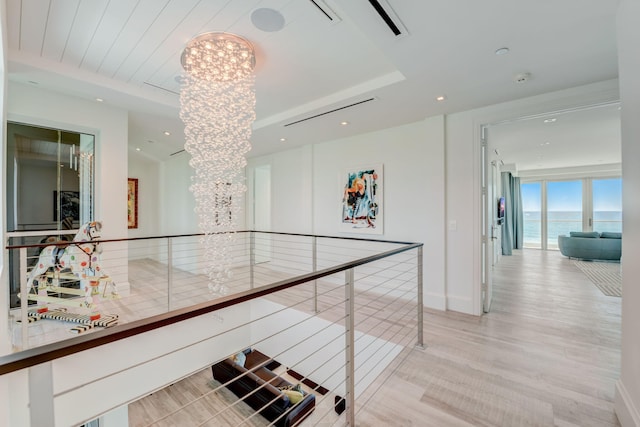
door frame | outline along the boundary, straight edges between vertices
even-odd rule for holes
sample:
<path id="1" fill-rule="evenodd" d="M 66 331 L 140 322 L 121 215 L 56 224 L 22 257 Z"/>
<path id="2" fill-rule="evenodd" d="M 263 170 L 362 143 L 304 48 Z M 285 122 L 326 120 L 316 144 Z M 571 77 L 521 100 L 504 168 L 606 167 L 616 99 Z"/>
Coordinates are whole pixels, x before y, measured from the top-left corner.
<path id="1" fill-rule="evenodd" d="M 485 284 L 491 283 L 485 280 L 486 267 L 485 263 L 486 257 L 483 253 L 486 248 L 486 239 L 487 234 L 485 205 L 486 201 L 483 194 L 483 185 L 486 183 L 489 159 L 486 151 L 489 147 L 488 134 L 488 128 L 492 126 L 526 120 L 541 118 L 580 110 L 620 104 L 619 94 L 616 89 L 608 89 L 589 98 L 588 96 L 575 98 L 561 98 L 539 104 L 535 101 L 530 104 L 526 102 L 515 109 L 522 112 L 521 114 L 511 115 L 509 110 L 492 111 L 470 119 L 474 130 L 474 150 L 478 168 L 475 176 L 476 182 L 475 187 L 477 192 L 475 196 L 477 207 L 475 247 L 476 252 L 475 261 L 475 284 L 473 294 L 474 313 L 481 314 L 485 313 Z M 533 114 L 531 109 L 536 110 Z M 483 150 L 483 141 L 485 145 Z"/>

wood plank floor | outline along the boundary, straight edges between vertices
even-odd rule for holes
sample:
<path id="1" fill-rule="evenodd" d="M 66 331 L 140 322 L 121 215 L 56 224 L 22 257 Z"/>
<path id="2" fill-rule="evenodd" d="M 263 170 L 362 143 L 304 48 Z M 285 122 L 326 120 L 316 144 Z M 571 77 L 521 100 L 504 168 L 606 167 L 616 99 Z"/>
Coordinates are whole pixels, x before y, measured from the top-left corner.
<path id="1" fill-rule="evenodd" d="M 494 294 L 491 312 L 481 317 L 451 312 L 425 311 L 425 349 L 421 350 L 408 346 L 357 402 L 357 426 L 581 426 L 620 426 L 613 411 L 614 384 L 619 375 L 621 298 L 604 296 L 571 261 L 554 251 L 522 250 L 502 259 L 494 273 Z M 172 407 L 174 398 L 157 394 L 129 406 L 132 425 L 149 425 L 149 412 Z M 188 426 L 188 417 L 174 414 L 176 424 L 156 424 Z M 316 424 L 310 418 L 301 425 L 334 425 L 334 421 Z M 202 383 L 209 380 L 208 372 L 199 375 Z M 345 422 L 342 416 L 336 425 Z M 189 406 L 189 413 L 197 409 Z"/>
<path id="2" fill-rule="evenodd" d="M 620 353 L 620 298 L 604 296 L 572 262 L 555 251 L 522 250 L 502 259 L 494 273 L 494 294 L 491 312 L 479 318 L 452 312 L 426 312 L 425 317 L 425 350 L 407 350 L 394 372 L 359 411 L 357 424 L 361 426 L 393 425 L 398 426 L 619 426 L 613 409 L 614 385 L 619 375 Z"/>

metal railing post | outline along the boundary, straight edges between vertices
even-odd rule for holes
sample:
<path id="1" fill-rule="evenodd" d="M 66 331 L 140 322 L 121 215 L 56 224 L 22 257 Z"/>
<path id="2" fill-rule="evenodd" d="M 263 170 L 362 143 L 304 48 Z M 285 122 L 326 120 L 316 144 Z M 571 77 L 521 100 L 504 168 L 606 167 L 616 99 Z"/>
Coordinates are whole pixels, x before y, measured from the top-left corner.
<path id="1" fill-rule="evenodd" d="M 417 342 L 416 346 L 421 349 L 424 348 L 423 325 L 423 256 L 423 247 L 421 246 L 417 248 L 417 319 L 418 325 Z"/>
<path id="2" fill-rule="evenodd" d="M 27 272 L 27 248 L 20 248 L 19 251 L 20 296 L 21 322 L 22 349 L 28 349 L 28 328 L 29 324 L 28 319 L 28 307 L 29 303 L 28 296 L 29 291 L 27 288 L 28 273 Z"/>
<path id="3" fill-rule="evenodd" d="M 255 234 L 254 230 L 249 232 L 250 236 L 250 255 L 249 253 L 250 258 L 249 262 L 250 266 L 250 288 L 253 289 L 254 287 L 254 268 L 256 260 L 255 259 Z"/>
<path id="4" fill-rule="evenodd" d="M 312 271 L 315 272 L 317 271 L 317 237 L 313 235 L 312 242 Z M 314 295 L 313 302 L 314 306 L 313 309 L 316 314 L 318 313 L 318 295 L 317 280 L 314 280 L 313 283 Z"/>
<path id="5" fill-rule="evenodd" d="M 345 309 L 346 313 L 345 322 L 345 335 L 346 339 L 345 348 L 346 361 L 345 368 L 345 382 L 346 392 L 345 396 L 346 410 L 346 423 L 350 426 L 355 426 L 355 370 L 354 362 L 355 356 L 355 324 L 354 313 L 355 309 L 354 298 L 355 294 L 354 289 L 354 268 L 345 271 L 345 277 L 346 281 L 345 288 Z"/>
<path id="6" fill-rule="evenodd" d="M 167 273 L 167 290 L 168 294 L 167 299 L 168 311 L 172 311 L 173 307 L 173 261 L 172 238 L 167 238 L 167 254 L 168 258 L 167 265 L 168 270 Z"/>

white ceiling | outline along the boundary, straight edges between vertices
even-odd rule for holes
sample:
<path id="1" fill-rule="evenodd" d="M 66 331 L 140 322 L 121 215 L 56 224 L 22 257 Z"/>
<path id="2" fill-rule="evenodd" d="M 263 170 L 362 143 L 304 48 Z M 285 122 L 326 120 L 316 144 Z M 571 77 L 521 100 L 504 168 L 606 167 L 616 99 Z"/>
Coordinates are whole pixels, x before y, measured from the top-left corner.
<path id="1" fill-rule="evenodd" d="M 613 103 L 608 105 L 592 106 L 565 112 L 544 115 L 499 124 L 488 128 L 487 137 L 491 151 L 497 150 L 497 157 L 508 165 L 515 165 L 518 172 L 545 169 L 577 168 L 586 166 L 619 165 L 621 161 L 621 140 L 619 103 Z"/>
<path id="2" fill-rule="evenodd" d="M 7 0 L 9 80 L 63 92 L 88 99 L 103 98 L 105 103 L 130 110 L 130 147 L 140 147 L 144 153 L 162 161 L 183 148 L 182 122 L 178 119 L 179 101 L 180 52 L 191 38 L 204 32 L 225 31 L 244 36 L 254 44 L 257 54 L 256 77 L 257 117 L 251 142 L 253 156 L 416 121 L 433 115 L 455 112 L 617 77 L 615 16 L 618 0 L 505 1 L 501 0 L 379 0 L 405 32 L 396 37 L 367 0 L 126 0 Z M 251 23 L 251 13 L 259 8 L 271 8 L 283 14 L 286 26 L 279 32 L 262 32 Z M 527 83 L 514 83 L 514 75 L 525 72 L 532 74 Z M 337 109 L 341 110 L 293 125 L 286 124 Z M 493 53 L 500 47 L 510 47 L 506 56 Z M 333 21 L 320 11 L 316 4 L 326 9 Z M 340 108 L 370 99 L 374 99 L 350 108 Z M 447 96 L 444 102 L 434 100 L 439 95 Z"/>

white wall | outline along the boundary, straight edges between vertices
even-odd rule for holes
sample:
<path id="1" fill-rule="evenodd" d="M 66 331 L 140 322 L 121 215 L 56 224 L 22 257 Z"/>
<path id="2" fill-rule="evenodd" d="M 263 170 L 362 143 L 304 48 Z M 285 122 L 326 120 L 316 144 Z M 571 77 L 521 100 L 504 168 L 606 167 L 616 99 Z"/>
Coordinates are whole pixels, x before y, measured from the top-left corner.
<path id="1" fill-rule="evenodd" d="M 439 309 L 445 309 L 444 284 L 444 214 L 445 196 L 444 167 L 444 118 L 439 116 L 416 123 L 325 143 L 290 150 L 268 156 L 250 159 L 248 170 L 265 163 L 271 164 L 272 182 L 272 197 L 271 214 L 273 231 L 363 237 L 356 234 L 339 233 L 344 172 L 350 168 L 382 163 L 384 172 L 384 235 L 366 235 L 370 238 L 419 242 L 424 242 L 425 305 Z"/>
<path id="2" fill-rule="evenodd" d="M 640 56 L 637 51 L 640 44 L 640 27 L 637 20 L 640 15 L 640 3 L 636 0 L 621 0 L 618 15 L 618 43 L 621 102 L 623 186 L 623 217 L 624 237 L 622 243 L 623 293 L 622 304 L 622 350 L 621 375 L 616 387 L 615 407 L 619 419 L 623 427 L 640 426 L 640 336 L 637 329 L 640 324 L 640 311 L 638 307 L 640 300 L 640 288 L 636 280 L 640 275 L 640 209 L 640 150 L 640 121 L 640 83 L 638 79 L 640 72 Z"/>
<path id="3" fill-rule="evenodd" d="M 312 213 L 313 199 L 312 179 L 313 175 L 312 146 L 305 146 L 300 148 L 289 150 L 273 155 L 248 159 L 247 174 L 248 185 L 247 200 L 247 224 L 271 222 L 270 230 L 297 233 L 311 233 L 313 229 L 313 217 Z M 263 219 L 253 218 L 253 194 L 254 188 L 252 183 L 256 166 L 270 165 L 271 187 L 270 217 L 269 222 Z"/>
<path id="4" fill-rule="evenodd" d="M 193 169 L 189 166 L 190 155 L 184 151 L 183 153 L 173 156 L 162 164 L 161 175 L 162 188 L 161 192 L 162 216 L 162 234 L 168 235 L 198 233 L 198 228 L 197 217 L 194 210 L 195 206 L 195 201 L 193 196 L 189 189 L 191 182 L 191 177 L 194 173 Z"/>
<path id="5" fill-rule="evenodd" d="M 140 154 L 134 150 L 128 150 L 128 178 L 138 178 L 138 229 L 128 229 L 128 238 L 145 237 L 161 235 L 161 227 L 159 215 L 161 208 L 160 202 L 161 198 L 160 191 L 160 166 L 159 162 L 150 159 Z"/>

